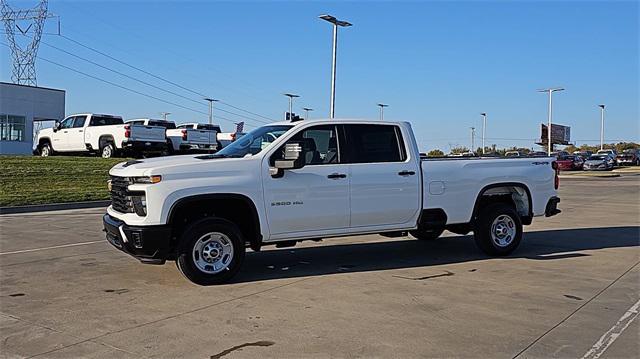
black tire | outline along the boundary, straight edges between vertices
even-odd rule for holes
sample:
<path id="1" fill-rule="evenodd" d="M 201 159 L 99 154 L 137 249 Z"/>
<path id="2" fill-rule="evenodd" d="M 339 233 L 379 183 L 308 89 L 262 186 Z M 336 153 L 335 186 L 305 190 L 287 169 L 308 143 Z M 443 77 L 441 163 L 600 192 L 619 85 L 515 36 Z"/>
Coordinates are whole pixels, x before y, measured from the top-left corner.
<path id="1" fill-rule="evenodd" d="M 176 264 L 178 268 L 184 276 L 192 282 L 199 285 L 210 285 L 221 284 L 227 282 L 239 271 L 245 256 L 245 241 L 240 231 L 236 225 L 228 220 L 217 218 L 206 218 L 197 221 L 190 225 L 181 236 L 177 251 Z M 206 249 L 198 250 L 197 247 L 207 243 L 203 238 L 210 233 L 214 233 L 219 234 L 214 236 L 224 241 L 228 241 L 232 247 L 233 252 L 224 257 L 224 254 L 217 253 L 221 258 L 220 264 L 223 265 L 224 258 L 228 258 L 229 260 L 223 269 L 215 273 L 207 273 L 200 267 L 205 259 Z M 214 264 L 205 266 L 211 271 L 216 271 Z M 196 258 L 201 256 L 200 261 L 196 262 Z M 215 237 L 208 237 L 211 239 Z M 218 252 L 225 252 L 221 250 Z"/>
<path id="2" fill-rule="evenodd" d="M 100 149 L 100 156 L 103 158 L 110 158 L 115 157 L 116 153 L 115 150 L 115 146 L 110 142 L 106 142 Z"/>
<path id="3" fill-rule="evenodd" d="M 45 143 L 41 146 L 40 151 L 40 156 L 43 157 L 48 157 L 53 155 L 54 153 L 49 143 Z"/>
<path id="4" fill-rule="evenodd" d="M 412 231 L 410 231 L 410 234 L 415 238 L 419 240 L 433 240 L 438 239 L 441 235 L 443 233 L 444 229 L 440 228 L 431 228 L 429 229 L 420 229 Z"/>
<path id="5" fill-rule="evenodd" d="M 517 248 L 521 241 L 522 237 L 522 223 L 520 217 L 513 206 L 503 203 L 495 203 L 488 205 L 480 210 L 481 211 L 474 226 L 474 237 L 476 245 L 484 252 L 491 256 L 505 256 L 510 254 Z M 500 220 L 497 225 L 502 224 L 502 227 L 492 228 L 495 221 L 503 216 L 509 217 L 512 227 Z M 515 232 L 511 235 L 499 236 L 495 231 L 502 228 L 510 228 Z"/>

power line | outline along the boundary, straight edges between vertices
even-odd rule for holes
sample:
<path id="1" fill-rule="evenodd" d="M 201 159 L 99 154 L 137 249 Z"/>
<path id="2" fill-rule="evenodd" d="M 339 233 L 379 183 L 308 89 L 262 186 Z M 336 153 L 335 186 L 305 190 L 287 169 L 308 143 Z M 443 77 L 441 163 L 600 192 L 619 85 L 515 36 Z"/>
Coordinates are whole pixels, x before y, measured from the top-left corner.
<path id="1" fill-rule="evenodd" d="M 113 69 L 91 60 L 80 56 L 64 49 L 60 48 L 56 46 L 43 41 L 40 41 L 45 45 L 86 62 L 130 79 L 156 89 L 173 95 L 181 98 L 195 103 L 199 105 L 206 105 L 201 102 L 177 93 L 155 85 L 135 77 Z M 217 109 L 222 112 L 223 112 L 240 117 L 256 122 L 265 124 L 267 122 L 246 116 L 222 109 Z"/>
<path id="2" fill-rule="evenodd" d="M 59 35 L 63 38 L 77 45 L 111 59 L 111 60 L 141 72 L 147 75 L 177 87 L 188 92 L 192 93 L 201 97 L 208 97 L 208 96 L 197 91 L 190 89 L 175 82 L 154 74 L 150 72 L 128 63 L 122 60 L 116 58 L 92 47 L 84 44 L 65 35 Z M 231 105 L 225 102 L 223 103 L 226 105 L 242 111 L 267 119 L 272 122 L 276 121 L 266 116 L 259 115 L 236 106 Z M 242 115 L 234 114 L 249 119 L 256 120 Z M 230 112 L 219 109 L 217 109 L 229 114 Z M 259 119 L 255 121 L 260 122 Z"/>
<path id="3" fill-rule="evenodd" d="M 205 112 L 192 108 L 148 94 L 130 88 L 96 76 L 87 73 L 39 56 L 37 56 L 38 59 L 82 75 L 93 79 L 119 88 L 151 99 L 181 108 L 187 110 L 194 112 L 205 115 L 209 115 Z M 217 118 L 236 124 L 236 122 L 230 119 L 221 116 L 217 116 Z M 10 47 L 6 43 L 0 42 L 3 46 Z"/>

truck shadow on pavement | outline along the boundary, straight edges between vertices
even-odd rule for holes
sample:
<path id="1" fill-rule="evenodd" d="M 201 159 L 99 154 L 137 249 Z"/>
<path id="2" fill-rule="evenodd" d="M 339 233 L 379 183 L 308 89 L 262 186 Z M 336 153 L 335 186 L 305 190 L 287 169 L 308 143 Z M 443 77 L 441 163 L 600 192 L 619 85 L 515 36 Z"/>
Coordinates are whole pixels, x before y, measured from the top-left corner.
<path id="1" fill-rule="evenodd" d="M 231 283 L 235 283 L 347 273 L 421 267 L 487 260 L 491 258 L 483 253 L 476 247 L 472 236 L 461 236 L 445 237 L 432 241 L 420 241 L 412 238 L 360 243 L 341 244 L 338 238 L 324 240 L 326 245 L 277 249 L 270 247 L 259 253 L 248 252 L 241 270 Z M 592 255 L 583 251 L 625 247 L 640 247 L 640 226 L 626 226 L 622 227 L 571 229 L 536 231 L 525 232 L 519 248 L 511 255 L 503 258 L 508 259 L 526 258 L 532 260 L 558 260 Z"/>

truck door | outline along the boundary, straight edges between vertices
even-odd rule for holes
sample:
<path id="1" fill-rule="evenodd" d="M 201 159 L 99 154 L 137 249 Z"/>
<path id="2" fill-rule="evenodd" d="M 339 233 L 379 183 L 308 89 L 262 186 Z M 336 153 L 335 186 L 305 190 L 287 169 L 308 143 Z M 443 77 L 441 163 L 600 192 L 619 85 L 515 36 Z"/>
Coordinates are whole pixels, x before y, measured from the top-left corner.
<path id="1" fill-rule="evenodd" d="M 273 178 L 267 173 L 264 177 L 264 192 L 266 212 L 271 236 L 284 238 L 293 233 L 301 234 L 330 229 L 349 229 L 349 165 L 341 163 L 339 152 L 338 125 L 319 125 L 304 129 L 293 136 L 289 141 L 302 143 L 305 167 L 293 170 L 285 170 L 281 178 Z M 262 169 L 268 172 L 268 168 L 282 153 L 284 145 L 267 158 Z"/>
<path id="2" fill-rule="evenodd" d="M 65 119 L 61 122 L 58 128 L 52 135 L 52 145 L 54 150 L 59 151 L 69 151 L 69 134 L 74 122 L 75 116 L 73 116 Z"/>
<path id="3" fill-rule="evenodd" d="M 421 206 L 421 181 L 419 159 L 409 158 L 409 150 L 403 140 L 401 128 L 397 125 L 373 124 L 346 124 L 345 128 L 347 147 L 346 159 L 351 165 L 351 187 L 350 191 L 351 211 L 351 228 L 384 225 L 402 224 L 415 221 Z"/>
<path id="4" fill-rule="evenodd" d="M 84 130 L 85 130 L 84 126 L 86 121 L 87 116 L 76 116 L 74 121 L 72 127 L 68 129 L 68 151 L 86 151 L 85 136 Z"/>

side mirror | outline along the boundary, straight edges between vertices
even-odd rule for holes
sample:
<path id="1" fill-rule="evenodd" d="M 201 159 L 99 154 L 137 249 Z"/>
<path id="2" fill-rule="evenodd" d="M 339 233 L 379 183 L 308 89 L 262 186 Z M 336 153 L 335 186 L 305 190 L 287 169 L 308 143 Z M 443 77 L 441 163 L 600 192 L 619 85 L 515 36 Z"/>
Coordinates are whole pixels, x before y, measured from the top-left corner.
<path id="1" fill-rule="evenodd" d="M 286 143 L 283 149 L 282 159 L 278 159 L 274 161 L 274 167 L 270 169 L 271 176 L 275 178 L 281 178 L 284 174 L 284 170 L 288 170 L 297 169 L 304 167 L 304 158 L 300 155 L 303 151 L 302 144 L 295 142 L 290 143 Z"/>
<path id="2" fill-rule="evenodd" d="M 58 121 L 57 120 L 52 128 L 53 132 L 57 132 L 59 129 L 61 123 Z"/>

